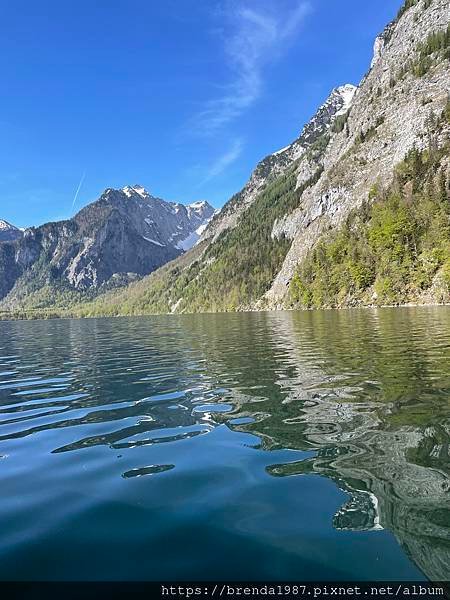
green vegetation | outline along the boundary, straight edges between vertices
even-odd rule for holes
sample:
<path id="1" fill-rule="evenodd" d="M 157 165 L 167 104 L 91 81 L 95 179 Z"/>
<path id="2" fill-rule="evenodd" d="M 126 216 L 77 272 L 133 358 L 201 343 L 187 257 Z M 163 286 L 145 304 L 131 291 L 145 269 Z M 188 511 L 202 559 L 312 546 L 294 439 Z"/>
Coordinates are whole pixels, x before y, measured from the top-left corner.
<path id="1" fill-rule="evenodd" d="M 145 305 L 147 310 L 163 312 L 169 310 L 175 299 L 182 298 L 179 309 L 191 311 L 228 311 L 247 305 L 261 297 L 269 287 L 279 269 L 290 246 L 290 242 L 283 238 L 279 239 L 272 238 L 271 233 L 275 219 L 295 209 L 299 204 L 303 190 L 317 180 L 318 174 L 297 190 L 295 165 L 284 174 L 269 184 L 254 203 L 244 214 L 238 226 L 223 233 L 218 240 L 206 249 L 201 261 L 196 261 L 185 269 L 177 265 L 168 271 L 163 279 L 154 283 L 145 298 Z"/>
<path id="2" fill-rule="evenodd" d="M 398 21 L 405 12 L 414 6 L 418 4 L 419 4 L 420 0 L 405 0 L 404 4 L 401 7 L 398 12 L 396 17 L 396 21 Z M 431 6 L 432 0 L 422 0 L 422 5 L 421 7 L 423 11 L 427 9 Z"/>
<path id="3" fill-rule="evenodd" d="M 405 0 L 404 4 L 402 5 L 397 14 L 396 20 L 397 20 L 408 10 L 417 4 L 420 0 Z"/>
<path id="4" fill-rule="evenodd" d="M 443 59 L 448 60 L 450 59 L 450 24 L 446 30 L 431 33 L 425 42 L 419 46 L 417 59 L 410 64 L 410 69 L 415 77 L 421 77 L 426 74 L 435 63 L 435 62 Z"/>
<path id="5" fill-rule="evenodd" d="M 177 312 L 231 311 L 248 306 L 255 302 L 267 291 L 280 268 L 291 243 L 282 236 L 278 239 L 271 236 L 275 221 L 299 207 L 304 190 L 316 183 L 322 172 L 321 166 L 303 185 L 296 188 L 298 163 L 294 163 L 285 173 L 268 183 L 251 206 L 245 211 L 237 226 L 222 233 L 216 241 L 208 246 L 197 246 L 189 253 L 168 264 L 141 281 L 133 283 L 126 289 L 111 291 L 88 303 L 82 304 L 64 312 L 64 316 L 127 315 L 171 312 L 176 307 Z M 326 144 L 317 140 L 314 150 L 315 155 Z"/>
<path id="6" fill-rule="evenodd" d="M 449 155 L 448 145 L 437 150 L 432 143 L 429 149 L 419 152 L 416 148 L 410 151 L 403 162 L 397 166 L 393 182 L 386 191 L 373 187 L 368 202 L 352 212 L 338 232 L 325 235 L 300 265 L 290 285 L 291 304 L 301 307 L 336 307 L 344 304 L 361 303 L 393 304 L 405 302 L 412 299 L 431 286 L 435 275 L 439 272 L 443 288 L 443 300 L 450 299 L 450 214 L 449 175 L 441 160 Z M 441 118 L 448 119 L 448 104 Z"/>
<path id="7" fill-rule="evenodd" d="M 331 137 L 327 134 L 323 134 L 317 138 L 311 145 L 308 149 L 307 153 L 307 157 L 312 161 L 319 161 L 321 157 L 325 151 L 328 145 Z"/>
<path id="8" fill-rule="evenodd" d="M 343 131 L 345 126 L 347 123 L 350 112 L 351 111 L 347 111 L 346 113 L 337 116 L 332 124 L 331 129 L 334 133 L 339 133 Z"/>
<path id="9" fill-rule="evenodd" d="M 445 29 L 430 33 L 426 40 L 418 46 L 416 57 L 405 62 L 396 77 L 391 77 L 390 86 L 394 87 L 398 81 L 402 80 L 410 72 L 413 76 L 419 78 L 423 76 L 435 65 L 444 60 L 450 60 L 450 25 Z"/>

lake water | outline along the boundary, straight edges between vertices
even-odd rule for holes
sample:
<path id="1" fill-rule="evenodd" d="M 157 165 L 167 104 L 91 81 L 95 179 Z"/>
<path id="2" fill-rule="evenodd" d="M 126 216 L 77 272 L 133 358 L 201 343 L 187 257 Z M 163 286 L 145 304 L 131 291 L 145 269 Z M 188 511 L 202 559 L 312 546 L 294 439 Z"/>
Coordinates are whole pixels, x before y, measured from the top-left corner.
<path id="1" fill-rule="evenodd" d="M 450 311 L 448 307 L 341 311 L 294 312 L 0 323 L 0 579 L 104 579 L 235 580 L 450 579 Z"/>

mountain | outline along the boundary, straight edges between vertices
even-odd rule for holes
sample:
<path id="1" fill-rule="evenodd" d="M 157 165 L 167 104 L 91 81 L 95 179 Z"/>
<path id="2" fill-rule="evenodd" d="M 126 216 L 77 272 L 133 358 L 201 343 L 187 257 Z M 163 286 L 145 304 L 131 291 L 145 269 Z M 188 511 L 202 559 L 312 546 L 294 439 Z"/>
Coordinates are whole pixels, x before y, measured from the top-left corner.
<path id="1" fill-rule="evenodd" d="M 2 305 L 8 307 L 23 303 L 35 303 L 39 305 L 50 305 L 59 299 L 64 303 L 72 298 L 90 297 L 103 288 L 122 284 L 147 274 L 180 255 L 198 240 L 201 229 L 215 211 L 207 202 L 197 202 L 187 206 L 162 200 L 151 195 L 140 185 L 126 187 L 120 190 L 107 189 L 98 200 L 82 209 L 76 216 L 69 220 L 27 229 L 19 239 L 0 245 L 0 298 L 4 298 Z"/>
<path id="2" fill-rule="evenodd" d="M 372 64 L 357 88 L 347 85 L 336 88 L 292 144 L 260 161 L 246 186 L 232 198 L 211 221 L 195 249 L 122 292 L 106 295 L 90 306 L 79 310 L 81 314 L 122 314 L 128 312 L 185 312 L 300 307 L 340 306 L 450 301 L 450 242 L 448 204 L 450 105 L 449 101 L 450 7 L 446 0 L 407 0 L 395 20 L 375 40 Z"/>
<path id="3" fill-rule="evenodd" d="M 104 197 L 110 202 L 125 216 L 132 219 L 134 227 L 144 237 L 150 238 L 156 245 L 171 246 L 179 250 L 187 250 L 192 247 L 199 238 L 198 229 L 205 226 L 208 220 L 212 217 L 214 210 L 206 201 L 199 201 L 188 205 L 167 202 L 152 196 L 140 185 L 126 187 L 121 190 L 106 190 Z"/>
<path id="4" fill-rule="evenodd" d="M 78 315 L 245 310 L 285 308 L 336 307 L 364 305 L 450 302 L 450 204 L 449 200 L 450 160 L 450 6 L 447 0 L 406 0 L 396 17 L 375 40 L 373 57 L 369 70 L 357 87 L 348 84 L 336 88 L 291 144 L 260 161 L 246 185 L 212 217 L 196 246 L 143 279 L 120 290 L 107 291 L 94 301 L 71 309 Z"/>
<path id="5" fill-rule="evenodd" d="M 299 136 L 293 143 L 277 151 L 266 157 L 258 164 L 249 181 L 241 191 L 228 202 L 212 221 L 206 230 L 203 239 L 211 238 L 216 239 L 222 232 L 235 226 L 246 209 L 250 206 L 267 183 L 281 174 L 292 164 L 303 156 L 309 151 L 309 156 L 313 158 L 320 153 L 321 145 L 327 133 L 335 121 L 347 113 L 351 105 L 352 100 L 357 88 L 350 83 L 333 90 L 328 98 L 319 108 L 316 113 L 304 127 Z M 309 168 L 309 174 L 313 173 L 313 169 Z"/>
<path id="6" fill-rule="evenodd" d="M 4 220 L 0 219 L 0 242 L 14 241 L 22 237 L 22 231 L 18 228 Z"/>

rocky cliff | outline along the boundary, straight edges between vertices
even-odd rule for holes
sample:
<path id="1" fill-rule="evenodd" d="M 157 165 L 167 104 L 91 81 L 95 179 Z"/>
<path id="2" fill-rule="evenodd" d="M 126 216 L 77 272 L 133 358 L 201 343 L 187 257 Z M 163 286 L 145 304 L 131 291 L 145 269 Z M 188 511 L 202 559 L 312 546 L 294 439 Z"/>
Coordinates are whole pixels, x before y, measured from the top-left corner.
<path id="1" fill-rule="evenodd" d="M 333 90 L 326 101 L 321 105 L 316 113 L 304 127 L 299 136 L 294 142 L 266 157 L 258 164 L 244 188 L 230 200 L 216 216 L 210 222 L 203 235 L 202 240 L 216 239 L 221 233 L 236 226 L 245 210 L 254 202 L 267 183 L 283 173 L 289 166 L 302 157 L 309 151 L 310 158 L 320 153 L 321 140 L 329 132 L 335 120 L 346 115 L 350 107 L 357 88 L 351 84 L 346 84 Z M 308 165 L 305 169 L 305 179 L 312 174 L 312 168 Z"/>
<path id="2" fill-rule="evenodd" d="M 70 296 L 70 292 L 78 292 L 78 298 L 85 293 L 91 296 L 104 286 L 115 286 L 152 272 L 166 262 L 175 258 L 195 244 L 199 237 L 197 230 L 202 229 L 215 210 L 206 202 L 198 202 L 188 206 L 164 201 L 149 194 L 143 187 L 135 185 L 126 187 L 120 190 L 107 189 L 97 201 L 85 207 L 72 219 L 28 229 L 22 235 L 10 238 L 10 242 L 0 244 L 0 298 L 4 307 L 13 308 L 19 305 L 52 305 L 57 291 Z"/>
<path id="3" fill-rule="evenodd" d="M 158 246 L 166 259 L 175 258 L 172 262 L 121 292 L 108 292 L 91 305 L 80 307 L 77 314 L 135 314 L 161 312 L 185 312 L 388 304 L 450 301 L 450 67 L 450 8 L 448 0 L 406 0 L 397 17 L 375 40 L 373 58 L 366 75 L 357 87 L 348 84 L 335 88 L 293 143 L 261 160 L 245 186 L 210 221 L 196 246 L 180 258 L 175 257 L 184 244 L 169 227 L 165 233 L 176 245 Z M 92 281 L 94 276 L 83 258 L 87 250 L 81 251 L 80 263 L 63 266 L 72 282 Z M 138 236 L 151 239 L 149 243 L 167 244 L 155 231 L 146 234 L 138 227 Z M 121 196 L 143 200 L 137 187 L 119 192 Z M 139 210 L 139 223 L 154 220 Z M 122 270 L 143 271 L 127 263 Z M 119 213 L 122 200 L 112 201 Z M 97 264 L 109 257 L 96 254 Z M 111 268 L 101 279 L 111 276 Z M 118 192 L 107 191 L 112 198 Z"/>
<path id="4" fill-rule="evenodd" d="M 449 227 L 450 87 L 450 7 L 447 0 L 407 0 L 395 20 L 375 40 L 372 64 L 357 88 L 349 84 L 336 88 L 292 144 L 260 161 L 246 186 L 230 200 L 211 221 L 195 249 L 125 291 L 104 296 L 95 304 L 81 310 L 80 314 L 108 314 L 237 310 L 273 308 L 450 301 L 450 231 Z"/>
<path id="5" fill-rule="evenodd" d="M 18 228 L 4 220 L 0 219 L 0 242 L 14 241 L 22 237 L 22 231 Z"/>
<path id="6" fill-rule="evenodd" d="M 437 32 L 447 32 L 450 18 L 450 6 L 446 0 L 406 2 L 397 21 L 388 25 L 375 42 L 372 66 L 355 93 L 345 127 L 331 137 L 322 159 L 324 170 L 319 180 L 302 194 L 302 206 L 274 224 L 273 236 L 285 235 L 292 240 L 292 245 L 276 278 L 266 296 L 270 306 L 284 302 L 287 287 L 298 265 L 324 232 L 341 224 L 351 210 L 366 201 L 373 186 L 386 186 L 392 178 L 394 168 L 413 147 L 424 149 L 429 141 L 429 126 L 432 115 L 441 112 L 448 101 L 450 86 L 448 38 L 441 51 L 426 47 Z M 448 137 L 448 124 L 439 131 L 440 142 Z M 303 179 L 300 173 L 299 185 Z"/>

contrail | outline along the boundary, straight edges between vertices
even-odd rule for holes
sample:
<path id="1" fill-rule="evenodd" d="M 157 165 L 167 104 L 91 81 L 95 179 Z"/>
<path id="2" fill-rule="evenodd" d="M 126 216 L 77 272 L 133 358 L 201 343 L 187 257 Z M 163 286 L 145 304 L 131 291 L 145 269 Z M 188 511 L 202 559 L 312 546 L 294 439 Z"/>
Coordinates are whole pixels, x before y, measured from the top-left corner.
<path id="1" fill-rule="evenodd" d="M 86 172 L 84 172 L 81 178 L 76 191 L 73 199 L 71 211 L 73 211 L 79 193 L 82 185 L 84 181 L 86 174 Z"/>

